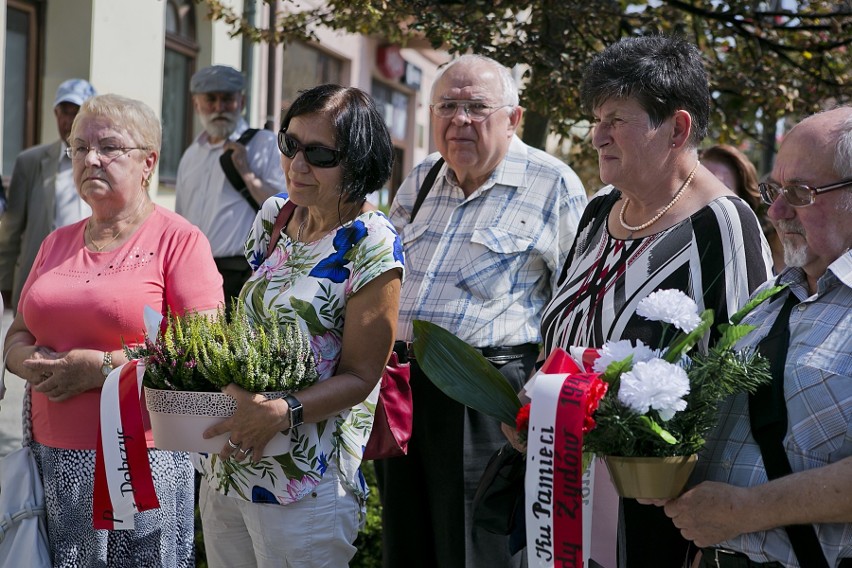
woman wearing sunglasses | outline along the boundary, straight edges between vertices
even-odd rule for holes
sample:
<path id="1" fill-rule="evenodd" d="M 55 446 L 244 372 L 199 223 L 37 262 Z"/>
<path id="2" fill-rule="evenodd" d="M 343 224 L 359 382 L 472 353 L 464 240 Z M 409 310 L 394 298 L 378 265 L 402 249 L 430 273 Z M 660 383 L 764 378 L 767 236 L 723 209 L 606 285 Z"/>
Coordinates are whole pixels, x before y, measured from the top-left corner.
<path id="1" fill-rule="evenodd" d="M 270 402 L 231 384 L 224 390 L 238 401 L 235 416 L 206 431 L 209 437 L 227 431 L 231 437 L 218 455 L 201 456 L 197 464 L 203 475 L 199 499 L 209 566 L 286 566 L 290 567 L 347 566 L 356 549 L 352 546 L 364 517 L 366 486 L 360 469 L 364 446 L 369 438 L 380 378 L 390 353 L 395 332 L 403 264 L 400 240 L 387 218 L 378 211 L 361 212 L 367 194 L 380 188 L 391 175 L 392 149 L 390 135 L 370 96 L 358 89 L 325 84 L 302 92 L 285 115 L 278 138 L 290 201 L 296 206 L 284 229 L 272 236 L 274 224 L 287 199 L 275 196 L 265 202 L 248 237 L 245 254 L 255 270 L 239 297 L 255 322 L 296 321 L 310 336 L 320 378 L 315 385 Z M 263 457 L 264 447 L 278 430 L 289 434 L 292 444 L 289 454 Z M 267 259 L 267 249 L 272 239 L 276 245 Z"/>

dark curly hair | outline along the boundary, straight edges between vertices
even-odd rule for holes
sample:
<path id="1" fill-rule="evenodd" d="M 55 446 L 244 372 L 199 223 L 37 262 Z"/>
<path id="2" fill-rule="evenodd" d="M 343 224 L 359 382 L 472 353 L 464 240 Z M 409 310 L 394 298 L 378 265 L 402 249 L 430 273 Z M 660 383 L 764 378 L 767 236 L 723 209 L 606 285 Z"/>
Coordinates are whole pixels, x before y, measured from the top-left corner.
<path id="1" fill-rule="evenodd" d="M 581 102 L 589 114 L 609 99 L 635 99 L 648 114 L 655 128 L 680 109 L 688 111 L 692 118 L 691 146 L 697 147 L 707 134 L 710 109 L 710 94 L 708 77 L 703 65 L 701 53 L 696 46 L 680 38 L 664 36 L 625 37 L 594 56 L 586 68 L 580 90 Z"/>
<path id="2" fill-rule="evenodd" d="M 393 163 L 393 148 L 390 134 L 382 116 L 378 111 L 371 96 L 360 89 L 332 84 L 324 84 L 302 91 L 287 111 L 281 123 L 281 130 L 286 132 L 292 119 L 298 116 L 319 113 L 328 113 L 332 122 L 337 150 L 341 153 L 342 181 L 342 191 L 350 202 L 365 200 L 366 195 L 380 189 L 390 177 Z"/>

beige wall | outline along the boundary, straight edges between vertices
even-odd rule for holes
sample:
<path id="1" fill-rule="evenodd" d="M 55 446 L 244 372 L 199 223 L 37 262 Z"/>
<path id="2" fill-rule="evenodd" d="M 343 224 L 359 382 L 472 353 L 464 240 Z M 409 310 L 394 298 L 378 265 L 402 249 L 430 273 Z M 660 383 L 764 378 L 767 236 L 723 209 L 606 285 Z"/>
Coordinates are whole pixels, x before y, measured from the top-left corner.
<path id="1" fill-rule="evenodd" d="M 60 83 L 68 78 L 79 77 L 88 79 L 100 93 L 115 93 L 141 100 L 153 108 L 159 116 L 161 108 L 165 29 L 164 0 L 44 0 L 44 55 L 42 71 L 41 126 L 38 143 L 55 140 L 57 135 L 53 109 L 55 92 Z M 344 62 L 342 82 L 370 91 L 373 79 L 384 80 L 375 66 L 376 50 L 381 42 L 375 38 L 319 28 L 320 47 Z M 403 56 L 423 70 L 423 87 L 419 94 L 394 82 L 394 87 L 411 94 L 411 107 L 406 145 L 406 171 L 425 157 L 431 148 L 429 133 L 428 93 L 436 62 L 413 49 L 404 49 Z M 225 64 L 240 69 L 242 57 L 242 39 L 229 37 L 226 24 L 207 21 L 204 6 L 196 4 L 198 53 L 197 68 L 213 64 Z M 265 121 L 268 96 L 280 95 L 280 70 L 269 71 L 266 45 L 254 44 L 253 68 L 250 72 L 252 89 L 252 107 L 245 112 L 251 126 L 261 126 Z M 257 0 L 257 24 L 263 24 L 268 15 L 265 3 Z M 0 40 L 5 50 L 5 9 L 0 14 Z M 244 0 L 229 0 L 233 6 L 241 7 Z M 202 130 L 196 118 L 194 132 Z"/>

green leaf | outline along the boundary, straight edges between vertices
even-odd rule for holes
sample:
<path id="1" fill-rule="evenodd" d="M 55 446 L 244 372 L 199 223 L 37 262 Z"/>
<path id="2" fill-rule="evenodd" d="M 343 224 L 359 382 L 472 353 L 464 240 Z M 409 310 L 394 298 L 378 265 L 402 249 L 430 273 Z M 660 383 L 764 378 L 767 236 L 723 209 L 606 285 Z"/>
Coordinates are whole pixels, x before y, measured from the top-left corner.
<path id="1" fill-rule="evenodd" d="M 610 388 L 614 388 L 617 393 L 619 386 L 619 381 L 621 374 L 631 370 L 633 366 L 633 356 L 632 354 L 620 361 L 614 361 L 608 365 L 601 379 L 610 384 Z"/>
<path id="2" fill-rule="evenodd" d="M 730 323 L 735 325 L 740 323 L 740 322 L 750 311 L 788 286 L 785 283 L 784 285 L 774 286 L 763 291 L 757 294 L 740 309 L 731 316 Z"/>
<path id="3" fill-rule="evenodd" d="M 413 324 L 414 332 L 414 351 L 418 364 L 430 380 L 445 394 L 460 403 L 509 425 L 514 425 L 517 413 L 521 406 L 517 393 L 495 367 L 476 350 L 442 327 L 425 321 L 415 320 Z"/>
<path id="4" fill-rule="evenodd" d="M 719 330 L 723 333 L 716 345 L 717 348 L 723 350 L 728 350 L 741 339 L 747 335 L 757 327 L 753 325 L 742 324 L 738 325 L 720 325 Z"/>
<path id="5" fill-rule="evenodd" d="M 670 345 L 665 354 L 663 359 L 670 363 L 674 364 L 678 362 L 684 354 L 690 350 L 712 326 L 714 315 L 712 310 L 708 309 L 701 314 L 701 322 L 693 331 L 688 334 L 679 334 Z"/>
<path id="6" fill-rule="evenodd" d="M 666 442 L 669 444 L 673 445 L 678 443 L 676 438 L 670 433 L 646 415 L 639 416 L 639 420 L 643 426 L 647 427 L 650 431 L 656 434 Z"/>
<path id="7" fill-rule="evenodd" d="M 309 333 L 315 336 L 324 334 L 327 330 L 321 323 L 313 305 L 306 301 L 291 296 L 290 302 L 294 310 L 305 322 L 308 328 Z"/>

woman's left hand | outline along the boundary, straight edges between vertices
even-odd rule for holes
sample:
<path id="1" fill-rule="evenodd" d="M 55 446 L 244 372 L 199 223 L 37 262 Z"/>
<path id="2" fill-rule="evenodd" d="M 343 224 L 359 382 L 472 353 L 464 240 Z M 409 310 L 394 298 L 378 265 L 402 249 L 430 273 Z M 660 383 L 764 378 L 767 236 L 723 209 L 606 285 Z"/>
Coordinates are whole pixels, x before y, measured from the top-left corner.
<path id="1" fill-rule="evenodd" d="M 77 349 L 60 353 L 44 348 L 39 348 L 33 357 L 23 361 L 22 365 L 33 373 L 38 378 L 30 381 L 35 391 L 45 394 L 51 402 L 61 402 L 88 390 L 103 387 L 104 378 L 100 371 L 102 360 L 102 352 L 85 349 Z"/>
<path id="2" fill-rule="evenodd" d="M 280 399 L 268 400 L 262 394 L 252 393 L 232 383 L 222 390 L 237 401 L 237 409 L 231 417 L 207 429 L 203 435 L 206 440 L 224 433 L 229 433 L 229 439 L 218 454 L 224 460 L 231 458 L 240 461 L 249 458 L 254 464 L 262 460 L 264 447 L 280 429 L 278 425 L 286 425 L 287 403 Z"/>

